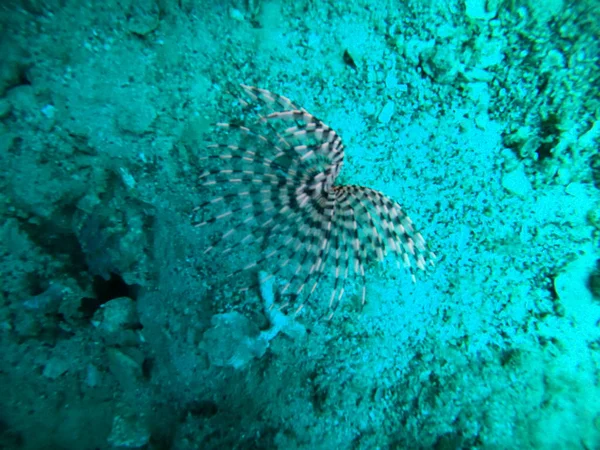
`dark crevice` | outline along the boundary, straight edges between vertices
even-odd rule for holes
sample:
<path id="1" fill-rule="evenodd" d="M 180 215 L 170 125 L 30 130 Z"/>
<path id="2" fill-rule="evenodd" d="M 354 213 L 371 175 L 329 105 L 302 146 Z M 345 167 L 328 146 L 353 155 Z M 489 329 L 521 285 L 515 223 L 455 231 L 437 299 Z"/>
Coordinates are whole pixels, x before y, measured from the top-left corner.
<path id="1" fill-rule="evenodd" d="M 128 285 L 119 274 L 110 273 L 110 279 L 105 279 L 100 276 L 95 276 L 93 280 L 93 289 L 95 296 L 82 298 L 80 307 L 79 309 L 85 317 L 91 318 L 97 310 L 104 304 L 113 299 L 123 297 L 128 297 L 135 301 L 137 297 L 137 293 L 139 289 L 139 285 Z"/>

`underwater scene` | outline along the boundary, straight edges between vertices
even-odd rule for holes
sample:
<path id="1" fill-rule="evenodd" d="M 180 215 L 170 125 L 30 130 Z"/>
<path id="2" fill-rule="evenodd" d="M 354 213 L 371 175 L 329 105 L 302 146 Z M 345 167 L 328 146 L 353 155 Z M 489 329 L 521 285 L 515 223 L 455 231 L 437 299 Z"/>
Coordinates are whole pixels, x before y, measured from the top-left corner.
<path id="1" fill-rule="evenodd" d="M 0 450 L 208 449 L 273 450 L 501 449 L 600 450 L 600 2 L 593 0 L 3 0 L 0 4 L 0 332 Z"/>

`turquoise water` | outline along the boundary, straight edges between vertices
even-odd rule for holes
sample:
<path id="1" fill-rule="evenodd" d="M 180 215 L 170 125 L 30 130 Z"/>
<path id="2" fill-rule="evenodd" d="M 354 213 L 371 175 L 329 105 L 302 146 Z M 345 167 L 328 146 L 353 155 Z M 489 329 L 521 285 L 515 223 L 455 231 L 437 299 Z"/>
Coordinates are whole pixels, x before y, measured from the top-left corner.
<path id="1" fill-rule="evenodd" d="M 598 240 L 600 224 L 600 95 L 600 7 L 595 1 L 437 1 L 331 2 L 259 0 L 216 2 L 154 0 L 93 2 L 57 1 L 4 2 L 0 7 L 0 156 L 2 160 L 0 242 L 0 449 L 600 449 L 600 273 Z"/>

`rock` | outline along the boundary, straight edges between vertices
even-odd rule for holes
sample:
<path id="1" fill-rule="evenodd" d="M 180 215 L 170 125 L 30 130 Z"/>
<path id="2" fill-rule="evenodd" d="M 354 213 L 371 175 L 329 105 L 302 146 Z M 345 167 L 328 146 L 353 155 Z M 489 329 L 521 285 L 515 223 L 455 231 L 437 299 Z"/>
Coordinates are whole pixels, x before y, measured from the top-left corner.
<path id="1" fill-rule="evenodd" d="M 379 114 L 378 118 L 379 122 L 385 124 L 389 123 L 393 115 L 395 110 L 395 106 L 394 102 L 390 100 L 391 101 L 388 101 Z"/>
<path id="2" fill-rule="evenodd" d="M 107 350 L 110 372 L 115 376 L 125 391 L 126 390 L 132 390 L 137 388 L 142 380 L 143 372 L 142 366 L 144 358 L 141 352 L 137 352 L 130 349 L 126 352 L 116 348 L 107 348 Z"/>
<path id="3" fill-rule="evenodd" d="M 109 301 L 96 311 L 93 317 L 92 323 L 96 326 L 104 341 L 110 345 L 135 345 L 139 343 L 139 339 L 135 330 L 139 325 L 139 321 L 136 308 L 134 301 L 127 297 L 121 297 Z"/>
<path id="4" fill-rule="evenodd" d="M 4 118 L 8 116 L 12 110 L 12 106 L 9 101 L 5 98 L 0 98 L 0 118 Z"/>
<path id="5" fill-rule="evenodd" d="M 496 11 L 488 11 L 488 4 L 487 0 L 465 0 L 465 13 L 468 18 L 472 20 L 490 20 L 496 15 Z"/>
<path id="6" fill-rule="evenodd" d="M 213 316 L 211 321 L 212 327 L 205 332 L 200 346 L 207 354 L 211 363 L 216 366 L 231 366 L 237 369 L 242 368 L 252 360 L 263 356 L 268 346 L 268 342 L 260 338 L 260 331 L 256 325 L 240 313 L 232 312 Z"/>
<path id="7" fill-rule="evenodd" d="M 108 438 L 108 443 L 115 447 L 128 448 L 139 448 L 145 446 L 150 441 L 150 432 L 147 424 L 142 418 L 134 414 L 129 414 L 125 415 L 116 415 L 113 419 L 113 423 L 111 432 Z"/>
<path id="8" fill-rule="evenodd" d="M 95 365 L 91 364 L 88 364 L 86 370 L 86 384 L 90 387 L 95 387 L 99 385 L 101 379 L 101 375 L 98 369 Z"/>
<path id="9" fill-rule="evenodd" d="M 55 357 L 52 357 L 47 363 L 44 368 L 42 373 L 46 377 L 51 379 L 55 379 L 59 377 L 69 370 L 70 366 L 69 366 L 68 362 L 63 359 Z"/>
<path id="10" fill-rule="evenodd" d="M 502 178 L 502 185 L 507 191 L 520 197 L 525 198 L 532 193 L 532 187 L 530 182 L 525 173 L 522 164 L 517 169 L 504 175 Z"/>
<path id="11" fill-rule="evenodd" d="M 137 135 L 141 135 L 148 131 L 151 125 L 157 116 L 157 110 L 147 101 L 142 101 L 134 105 L 125 106 L 117 113 L 117 124 L 122 131 L 128 132 Z"/>
<path id="12" fill-rule="evenodd" d="M 149 34 L 158 27 L 160 17 L 158 4 L 153 0 L 136 0 L 132 5 L 129 11 L 129 17 L 127 25 L 129 31 L 135 34 L 142 36 Z"/>

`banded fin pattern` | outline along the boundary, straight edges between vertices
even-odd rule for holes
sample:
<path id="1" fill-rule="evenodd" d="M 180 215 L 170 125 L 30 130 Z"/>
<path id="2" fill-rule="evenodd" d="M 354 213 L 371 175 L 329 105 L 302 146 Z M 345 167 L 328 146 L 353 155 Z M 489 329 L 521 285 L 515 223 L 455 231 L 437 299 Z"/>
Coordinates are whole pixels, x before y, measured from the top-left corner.
<path id="1" fill-rule="evenodd" d="M 280 294 L 294 293 L 298 299 L 295 310 L 298 314 L 309 301 L 326 274 L 333 278 L 327 305 L 329 318 L 342 301 L 346 280 L 353 274 L 361 278 L 361 302 L 366 302 L 365 265 L 370 260 L 383 260 L 389 251 L 393 253 L 398 264 L 407 268 L 414 282 L 416 270 L 424 270 L 433 263 L 435 256 L 428 248 L 423 238 L 399 204 L 380 192 L 363 186 L 334 184 L 344 161 L 344 146 L 339 135 L 323 122 L 285 97 L 252 86 L 242 85 L 242 89 L 249 100 L 239 99 L 246 113 L 244 122 L 218 123 L 217 127 L 224 133 L 224 142 L 209 145 L 210 153 L 199 158 L 205 167 L 199 178 L 199 185 L 212 191 L 207 200 L 195 208 L 194 226 L 201 228 L 213 225 L 220 231 L 215 243 L 206 247 L 205 254 L 217 251 L 224 255 L 239 251 L 252 244 L 263 246 L 264 252 L 260 257 L 245 262 L 226 276 L 231 278 L 269 263 L 276 264 L 269 276 L 285 274 L 287 281 Z"/>

